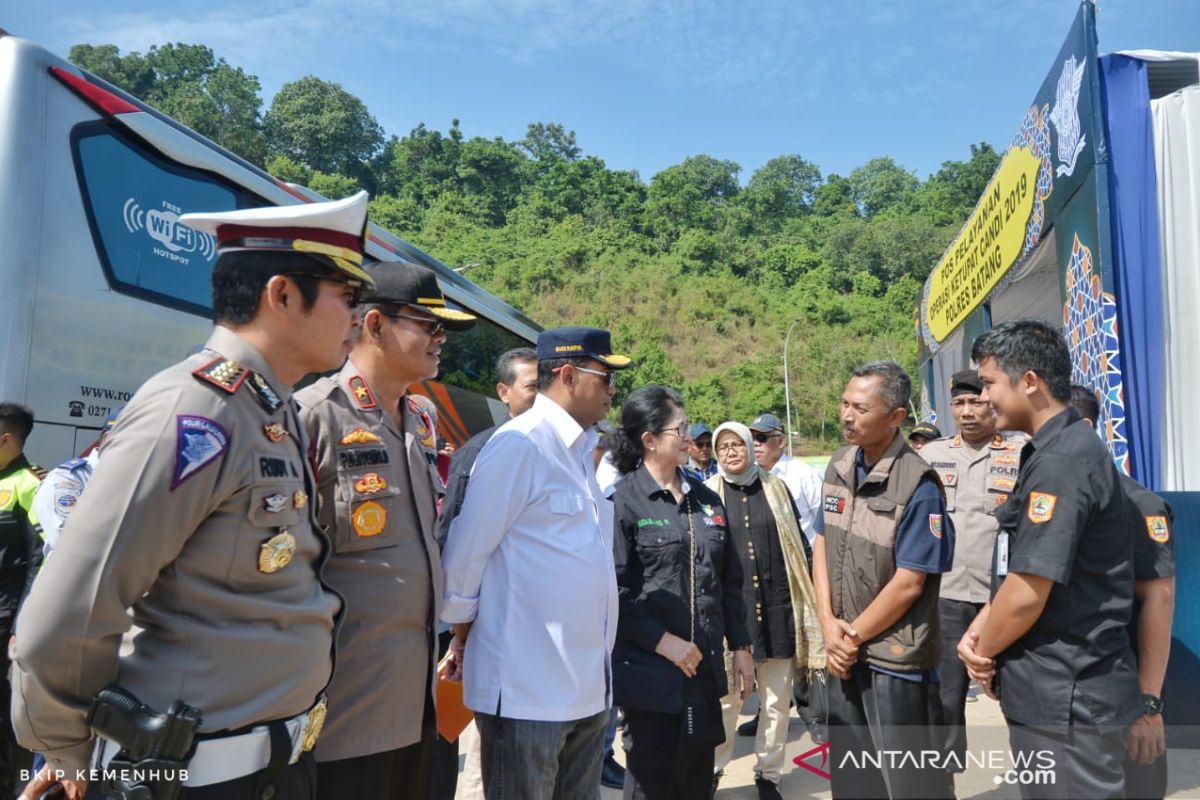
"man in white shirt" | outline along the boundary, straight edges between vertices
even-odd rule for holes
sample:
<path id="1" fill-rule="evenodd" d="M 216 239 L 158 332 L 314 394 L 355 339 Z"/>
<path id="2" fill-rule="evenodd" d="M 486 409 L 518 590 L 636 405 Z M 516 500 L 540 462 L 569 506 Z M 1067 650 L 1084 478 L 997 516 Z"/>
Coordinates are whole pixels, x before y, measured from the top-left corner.
<path id="1" fill-rule="evenodd" d="M 819 513 L 823 479 L 820 473 L 808 464 L 785 453 L 786 443 L 782 424 L 776 415 L 766 413 L 757 417 L 749 426 L 753 435 L 756 462 L 762 467 L 785 482 L 796 504 L 801 526 L 810 547 L 815 536 L 814 523 L 815 515 Z"/>
<path id="2" fill-rule="evenodd" d="M 443 554 L 446 581 L 443 619 L 454 627 L 452 674 L 464 678 L 464 703 L 475 711 L 481 742 L 484 795 L 527 800 L 599 799 L 602 741 L 611 695 L 610 655 L 616 634 L 617 600 L 612 544 L 612 510 L 596 483 L 593 453 L 598 438 L 593 426 L 611 409 L 616 371 L 631 364 L 627 357 L 612 354 L 610 334 L 600 329 L 571 327 L 546 330 L 538 337 L 538 395 L 530 411 L 504 424 L 483 448 L 475 464 L 459 516 L 452 522 Z"/>

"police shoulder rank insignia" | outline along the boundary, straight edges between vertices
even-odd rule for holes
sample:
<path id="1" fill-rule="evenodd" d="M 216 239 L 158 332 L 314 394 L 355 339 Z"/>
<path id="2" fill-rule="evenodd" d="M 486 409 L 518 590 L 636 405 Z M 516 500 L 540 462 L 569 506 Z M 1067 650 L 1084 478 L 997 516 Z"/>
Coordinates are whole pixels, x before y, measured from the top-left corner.
<path id="1" fill-rule="evenodd" d="M 953 439 L 949 447 L 958 448 L 962 446 L 962 438 L 961 433 L 957 433 Z"/>
<path id="2" fill-rule="evenodd" d="M 1052 519 L 1053 514 L 1057 499 L 1056 495 L 1039 492 L 1031 492 L 1027 512 L 1027 516 L 1030 521 L 1036 524 L 1044 523 Z"/>
<path id="3" fill-rule="evenodd" d="M 1154 541 L 1158 543 L 1166 543 L 1170 537 L 1170 530 L 1165 516 L 1146 516 L 1145 518 L 1149 537 Z"/>
<path id="4" fill-rule="evenodd" d="M 844 514 L 846 499 L 835 495 L 826 495 L 824 499 L 824 511 L 832 513 Z"/>
<path id="5" fill-rule="evenodd" d="M 177 435 L 174 470 L 170 487 L 172 491 L 204 467 L 218 459 L 228 447 L 229 437 L 226 431 L 215 421 L 200 416 L 181 415 L 177 417 Z"/>
<path id="6" fill-rule="evenodd" d="M 377 407 L 377 403 L 370 388 L 364 379 L 357 375 L 350 378 L 348 382 L 349 387 L 360 408 L 365 409 L 371 409 Z"/>
<path id="7" fill-rule="evenodd" d="M 230 394 L 236 392 L 249 373 L 248 369 L 244 368 L 235 361 L 219 356 L 193 371 L 194 376 L 220 388 Z"/>
<path id="8" fill-rule="evenodd" d="M 293 507 L 298 510 L 306 507 L 308 503 L 308 494 L 303 490 L 297 490 L 293 495 L 292 502 L 293 500 Z"/>
<path id="9" fill-rule="evenodd" d="M 76 458 L 68 461 L 61 465 L 64 468 L 70 471 L 73 471 L 86 465 L 87 463 L 86 459 L 82 458 Z"/>
<path id="10" fill-rule="evenodd" d="M 385 528 L 387 519 L 387 512 L 378 502 L 368 501 L 359 505 L 353 512 L 351 516 L 352 527 L 357 535 L 361 537 L 371 537 L 381 534 Z"/>
<path id="11" fill-rule="evenodd" d="M 343 445 L 351 445 L 373 443 L 381 442 L 380 436 L 367 431 L 363 428 L 359 427 L 348 433 L 339 441 Z"/>
<path id="12" fill-rule="evenodd" d="M 290 532 L 284 531 L 270 538 L 261 545 L 258 560 L 258 571 L 268 574 L 276 572 L 287 566 L 292 559 L 296 544 L 296 540 Z"/>
<path id="13" fill-rule="evenodd" d="M 277 422 L 264 425 L 264 433 L 269 440 L 277 443 L 286 440 L 289 435 L 287 429 L 281 424 Z"/>
<path id="14" fill-rule="evenodd" d="M 941 539 L 943 535 L 943 514 L 929 514 L 929 528 L 934 537 L 938 539 Z"/>

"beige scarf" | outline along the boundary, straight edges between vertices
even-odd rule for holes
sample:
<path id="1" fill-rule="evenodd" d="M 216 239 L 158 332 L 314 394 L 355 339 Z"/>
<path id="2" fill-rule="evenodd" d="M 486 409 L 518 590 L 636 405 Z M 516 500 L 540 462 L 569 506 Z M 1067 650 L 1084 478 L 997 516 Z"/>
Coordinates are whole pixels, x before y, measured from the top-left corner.
<path id="1" fill-rule="evenodd" d="M 765 497 L 774 516 L 782 547 L 787 574 L 792 605 L 796 643 L 794 658 L 796 666 L 812 671 L 825 668 L 826 653 L 822 630 L 818 619 L 815 593 L 800 538 L 802 534 L 792 507 L 792 499 L 784 481 L 754 464 L 749 469 L 756 470 L 763 485 Z M 725 504 L 725 482 L 721 475 L 708 478 L 706 485 L 718 493 Z"/>

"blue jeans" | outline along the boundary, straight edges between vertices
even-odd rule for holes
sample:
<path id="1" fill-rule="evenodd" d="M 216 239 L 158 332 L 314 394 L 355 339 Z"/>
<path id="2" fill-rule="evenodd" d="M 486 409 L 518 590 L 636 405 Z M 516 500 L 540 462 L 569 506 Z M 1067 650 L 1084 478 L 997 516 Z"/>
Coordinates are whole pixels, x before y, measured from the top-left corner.
<path id="1" fill-rule="evenodd" d="M 486 800 L 599 800 L 604 731 L 609 719 L 609 710 L 575 721 L 557 722 L 521 720 L 479 713 L 475 717 L 480 736 L 482 778 Z"/>

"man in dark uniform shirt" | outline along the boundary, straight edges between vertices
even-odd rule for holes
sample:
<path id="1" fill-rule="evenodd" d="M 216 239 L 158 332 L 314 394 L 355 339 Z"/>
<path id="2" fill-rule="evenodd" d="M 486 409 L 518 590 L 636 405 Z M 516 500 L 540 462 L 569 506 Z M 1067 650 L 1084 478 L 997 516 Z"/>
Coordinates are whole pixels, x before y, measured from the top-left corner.
<path id="1" fill-rule="evenodd" d="M 1170 648 L 1174 603 L 1175 565 L 1172 510 L 1168 502 L 1122 473 L 1121 484 L 1132 505 L 1130 525 L 1134 541 L 1134 608 L 1128 631 L 1137 659 L 1138 678 L 1142 695 L 1142 714 L 1131 727 L 1127 736 L 1124 766 L 1127 798 L 1141 800 L 1164 797 L 1167 785 L 1167 765 L 1162 693 Z M 1099 418 L 1099 404 L 1094 392 L 1084 386 L 1072 385 L 1071 404 L 1094 428 Z"/>
<path id="2" fill-rule="evenodd" d="M 1053 781 L 1020 782 L 1023 797 L 1078 798 L 1123 798 L 1125 731 L 1139 713 L 1137 678 L 1127 631 L 1133 600 L 1132 534 L 1129 528 L 1129 506 L 1110 455 L 1092 429 L 1068 403 L 1071 367 L 1069 350 L 1060 330 L 1037 320 L 1015 320 L 1001 324 L 978 338 L 972 348 L 985 398 L 995 408 L 999 429 L 1024 431 L 1033 437 L 1024 447 L 1015 487 L 997 513 L 999 528 L 995 548 L 992 597 L 959 643 L 960 656 L 988 694 L 998 696 L 1009 728 L 1014 758 L 1030 758 L 1030 770 L 1048 770 Z"/>

